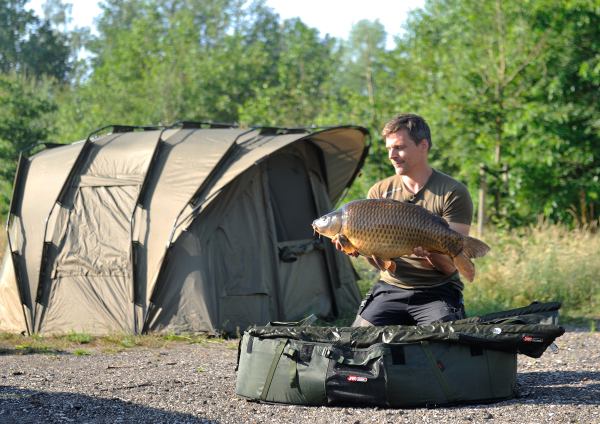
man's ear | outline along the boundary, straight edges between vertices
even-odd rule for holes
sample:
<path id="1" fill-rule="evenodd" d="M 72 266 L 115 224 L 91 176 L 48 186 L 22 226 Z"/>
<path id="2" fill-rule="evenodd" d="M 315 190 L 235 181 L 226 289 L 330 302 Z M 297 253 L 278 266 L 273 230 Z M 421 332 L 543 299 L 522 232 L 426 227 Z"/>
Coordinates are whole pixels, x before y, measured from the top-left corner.
<path id="1" fill-rule="evenodd" d="M 422 139 L 418 145 L 420 149 L 424 150 L 426 153 L 429 149 L 429 146 L 427 141 L 426 139 Z"/>

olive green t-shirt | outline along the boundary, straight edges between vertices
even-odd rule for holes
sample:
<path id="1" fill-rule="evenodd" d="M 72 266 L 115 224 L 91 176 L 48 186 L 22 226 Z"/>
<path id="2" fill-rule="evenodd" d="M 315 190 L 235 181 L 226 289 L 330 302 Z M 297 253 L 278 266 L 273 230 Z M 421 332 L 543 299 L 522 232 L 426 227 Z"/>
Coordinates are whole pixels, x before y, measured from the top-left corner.
<path id="1" fill-rule="evenodd" d="M 440 216 L 450 223 L 471 224 L 473 212 L 473 205 L 469 192 L 465 186 L 451 177 L 441 172 L 434 170 L 426 184 L 415 194 L 411 193 L 405 186 L 401 176 L 397 175 L 387 178 L 375 184 L 368 192 L 368 198 L 383 198 L 409 202 L 419 205 Z M 412 256 L 395 258 L 396 266 L 396 272 L 382 271 L 380 278 L 386 282 L 404 288 L 434 287 L 450 282 L 462 289 L 463 285 L 460 280 L 458 272 L 448 276 L 430 267 L 425 258 Z"/>

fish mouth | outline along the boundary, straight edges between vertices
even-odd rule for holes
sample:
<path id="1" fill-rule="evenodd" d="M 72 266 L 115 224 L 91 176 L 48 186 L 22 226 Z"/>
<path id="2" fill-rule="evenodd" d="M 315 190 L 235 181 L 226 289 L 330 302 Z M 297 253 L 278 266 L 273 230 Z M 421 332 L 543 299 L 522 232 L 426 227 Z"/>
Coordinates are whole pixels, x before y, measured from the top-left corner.
<path id="1" fill-rule="evenodd" d="M 314 221 L 311 225 L 311 226 L 313 230 L 313 237 L 318 235 L 320 238 L 320 233 L 318 232 L 317 227 L 314 223 Z"/>

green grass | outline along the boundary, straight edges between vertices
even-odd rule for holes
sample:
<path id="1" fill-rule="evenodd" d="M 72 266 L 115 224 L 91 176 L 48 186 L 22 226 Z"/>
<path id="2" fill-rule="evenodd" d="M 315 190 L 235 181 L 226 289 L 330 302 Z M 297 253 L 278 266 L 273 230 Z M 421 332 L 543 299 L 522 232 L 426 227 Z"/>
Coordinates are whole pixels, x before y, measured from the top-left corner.
<path id="1" fill-rule="evenodd" d="M 171 333 L 160 336 L 165 340 L 170 341 L 183 342 L 191 344 L 196 344 L 205 345 L 211 341 L 209 340 L 222 340 L 220 339 L 212 338 L 212 339 L 208 336 L 204 334 L 198 334 L 184 333 L 180 334 Z"/>
<path id="2" fill-rule="evenodd" d="M 476 260 L 478 276 L 472 284 L 467 283 L 465 289 L 465 302 L 474 315 L 491 311 L 523 306 L 535 301 L 562 301 L 561 316 L 568 320 L 600 320 L 600 234 L 582 230 L 568 230 L 561 226 L 542 224 L 535 227 L 503 234 L 493 234 L 484 240 L 493 248 L 486 257 Z"/>
<path id="3" fill-rule="evenodd" d="M 22 354 L 34 354 L 32 353 L 50 354 L 61 353 L 61 350 L 56 348 L 50 344 L 42 343 L 38 341 L 31 341 L 33 342 L 28 342 L 20 344 L 15 345 L 14 348 L 15 351 Z"/>
<path id="4" fill-rule="evenodd" d="M 362 298 L 363 298 L 375 282 L 377 282 L 379 278 L 379 271 L 369 264 L 365 258 L 361 256 L 356 258 L 351 258 L 354 267 L 358 274 L 360 278 L 357 282 Z"/>
<path id="5" fill-rule="evenodd" d="M 590 326 L 595 329 L 600 316 L 600 233 L 586 230 L 569 230 L 563 226 L 542 224 L 533 227 L 503 232 L 487 232 L 483 240 L 493 248 L 485 257 L 474 260 L 477 274 L 474 283 L 465 282 L 464 296 L 468 315 L 473 316 L 501 310 L 525 306 L 534 301 L 562 301 L 561 320 Z M 361 257 L 352 261 L 362 279 L 358 282 L 362 294 L 365 294 L 378 277 L 378 273 Z"/>
<path id="6" fill-rule="evenodd" d="M 133 335 L 115 334 L 104 336 L 94 336 L 84 333 L 71 332 L 65 335 L 47 336 L 41 336 L 36 334 L 29 336 L 7 333 L 0 333 L 0 354 L 71 354 L 77 356 L 85 356 L 100 352 L 112 354 L 135 348 L 170 348 L 182 344 L 199 344 L 203 346 L 220 345 L 229 349 L 237 349 L 237 341 L 208 336 L 203 334 L 187 334 L 183 335 L 169 334 Z M 85 350 L 80 346 L 86 345 Z"/>
<path id="7" fill-rule="evenodd" d="M 83 344 L 88 344 L 93 341 L 94 337 L 86 333 L 80 333 L 72 332 L 66 335 L 67 340 L 74 343 Z"/>

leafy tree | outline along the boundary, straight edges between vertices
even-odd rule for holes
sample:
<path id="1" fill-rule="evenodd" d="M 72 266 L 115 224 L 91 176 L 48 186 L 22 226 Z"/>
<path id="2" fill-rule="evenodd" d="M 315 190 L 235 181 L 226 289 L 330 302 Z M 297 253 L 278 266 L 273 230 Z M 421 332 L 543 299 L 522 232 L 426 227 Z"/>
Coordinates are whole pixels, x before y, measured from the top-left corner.
<path id="1" fill-rule="evenodd" d="M 240 118 L 241 122 L 293 127 L 297 126 L 320 125 L 319 118 L 329 96 L 336 63 L 333 50 L 334 44 L 331 38 L 320 39 L 318 31 L 308 27 L 296 18 L 284 22 L 281 28 L 279 42 L 270 63 L 276 71 L 272 78 L 267 79 L 261 84 L 255 84 L 251 87 L 253 94 L 240 109 Z"/>
<path id="2" fill-rule="evenodd" d="M 73 27 L 72 12 L 72 5 L 61 0 L 46 0 L 42 7 L 45 21 L 49 24 L 54 32 L 59 34 L 69 49 L 68 66 L 68 81 L 64 81 L 69 85 L 79 83 L 86 75 L 88 64 L 87 65 L 88 56 L 85 48 L 90 38 L 90 28 L 77 26 Z"/>
<path id="3" fill-rule="evenodd" d="M 543 210 L 545 215 L 560 221 L 573 221 L 579 225 L 589 224 L 600 215 L 600 129 L 599 114 L 600 60 L 600 9 L 597 2 L 583 0 L 558 3 L 549 1 L 540 3 L 533 13 L 532 26 L 548 34 L 548 54 L 546 63 L 547 83 L 534 93 L 531 100 L 537 107 L 536 114 L 524 125 L 522 131 L 538 137 L 529 137 L 531 141 L 520 149 L 520 157 L 538 157 L 528 166 L 529 174 L 538 178 L 532 178 L 527 175 L 522 177 L 523 192 L 535 192 L 534 202 L 528 201 L 532 208 Z"/>
<path id="4" fill-rule="evenodd" d="M 15 72 L 38 78 L 44 76 L 53 77 L 60 81 L 66 80 L 70 68 L 69 63 L 70 48 L 64 35 L 52 29 L 50 22 L 46 20 L 41 20 L 30 11 L 24 8 L 26 0 L 8 0 L 0 2 L 0 72 L 4 73 Z"/>
<path id="5" fill-rule="evenodd" d="M 50 96 L 50 84 L 33 82 L 24 77 L 13 74 L 11 75 L 0 75 L 0 209 L 2 216 L 6 215 L 12 192 L 11 186 L 13 181 L 17 161 L 20 151 L 38 142 L 47 140 L 52 131 L 51 113 L 57 109 Z"/>
<path id="6" fill-rule="evenodd" d="M 384 144 L 380 140 L 379 133 L 384 122 L 391 118 L 390 98 L 396 95 L 391 79 L 394 74 L 386 65 L 388 53 L 385 49 L 386 34 L 383 25 L 378 21 L 361 20 L 353 26 L 348 41 L 342 42 L 340 51 L 341 65 L 335 76 L 335 93 L 323 114 L 329 122 L 345 122 L 359 124 L 368 128 L 373 141 L 370 152 L 362 172 L 348 194 L 348 198 L 364 197 L 372 184 L 377 180 L 390 175 L 392 171 Z"/>
<path id="7" fill-rule="evenodd" d="M 370 157 L 366 164 L 366 169 L 371 178 L 370 183 L 387 176 L 392 172 L 385 144 L 381 142 L 380 131 L 385 122 L 389 120 L 394 113 L 391 109 L 389 102 L 396 93 L 390 80 L 391 72 L 386 66 L 386 57 L 387 53 L 385 49 L 386 33 L 382 24 L 378 21 L 371 22 L 363 20 L 358 22 L 352 29 L 348 43 L 348 48 L 351 53 L 348 71 L 350 78 L 354 78 L 356 82 L 348 86 L 356 86 L 363 98 L 361 102 L 355 105 L 354 109 L 362 107 L 362 117 L 361 122 L 367 123 L 374 141 Z"/>
<path id="8" fill-rule="evenodd" d="M 52 117 L 56 110 L 55 96 L 58 91 L 58 85 L 67 82 L 71 66 L 69 59 L 71 53 L 67 36 L 55 29 L 49 20 L 37 18 L 31 11 L 25 9 L 26 0 L 9 0 L 0 2 L 0 212 L 5 215 L 8 207 L 17 159 L 20 151 L 26 147 L 40 141 L 47 141 L 54 128 Z"/>
<path id="9" fill-rule="evenodd" d="M 279 44 L 279 23 L 277 17 L 261 1 L 247 5 L 244 1 L 222 0 L 203 1 L 197 0 L 164 2 L 153 0 L 133 0 L 127 1 L 106 1 L 98 25 L 99 35 L 88 45 L 94 56 L 90 78 L 69 94 L 69 106 L 60 114 L 61 132 L 72 139 L 83 137 L 92 129 L 108 123 L 128 122 L 138 124 L 169 123 L 179 119 L 207 120 L 233 122 L 238 120 L 238 108 L 254 95 L 255 87 L 266 85 L 275 78 L 274 60 Z M 76 126 L 69 127 L 69 122 L 77 122 Z"/>
<path id="10" fill-rule="evenodd" d="M 496 222 L 517 224 L 531 220 L 540 212 L 553 219 L 563 219 L 572 199 L 544 191 L 549 178 L 560 181 L 560 177 L 540 164 L 540 158 L 547 157 L 554 161 L 564 157 L 560 149 L 549 148 L 555 140 L 560 146 L 575 145 L 563 135 L 559 135 L 543 122 L 557 112 L 564 117 L 566 110 L 556 106 L 574 102 L 556 96 L 560 90 L 572 86 L 565 84 L 564 73 L 578 74 L 554 64 L 597 59 L 597 49 L 578 50 L 579 58 L 564 43 L 580 42 L 591 47 L 598 38 L 592 29 L 597 22 L 597 12 L 590 1 L 574 1 L 569 3 L 545 2 L 526 3 L 500 1 L 438 0 L 427 2 L 425 9 L 413 15 L 408 27 L 408 36 L 401 40 L 394 54 L 406 67 L 406 71 L 399 75 L 396 84 L 400 87 L 410 81 L 411 92 L 397 96 L 398 105 L 408 105 L 428 118 L 434 132 L 434 164 L 468 182 L 473 190 L 477 186 L 479 162 L 498 174 L 504 164 L 509 168 L 509 176 L 507 184 L 500 178 L 491 178 L 492 208 Z M 597 104 L 590 101 L 586 116 L 597 115 Z M 582 139 L 569 130 L 572 141 Z M 585 157 L 590 157 L 591 149 L 585 149 Z M 557 116 L 550 121 L 564 120 Z M 588 139 L 594 145 L 594 137 Z"/>
<path id="11" fill-rule="evenodd" d="M 375 126 L 379 123 L 378 109 L 375 100 L 379 96 L 376 78 L 381 72 L 383 63 L 382 58 L 385 53 L 386 32 L 382 24 L 378 21 L 361 20 L 353 26 L 346 47 L 345 73 L 342 77 L 347 87 L 355 91 L 365 98 L 368 109 L 366 118 L 370 125 Z"/>

